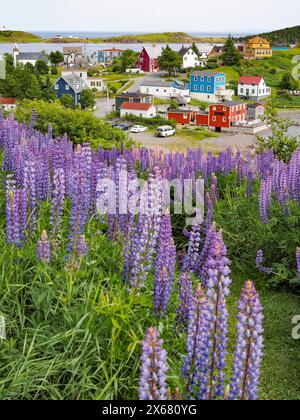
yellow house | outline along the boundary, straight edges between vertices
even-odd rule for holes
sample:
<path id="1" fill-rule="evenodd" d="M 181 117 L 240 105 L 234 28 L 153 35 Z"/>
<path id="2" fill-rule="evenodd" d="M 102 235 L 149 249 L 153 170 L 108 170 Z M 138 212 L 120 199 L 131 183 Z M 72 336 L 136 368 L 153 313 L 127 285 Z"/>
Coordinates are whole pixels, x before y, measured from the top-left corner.
<path id="1" fill-rule="evenodd" d="M 272 57 L 273 53 L 271 46 L 269 41 L 265 39 L 258 36 L 255 37 L 247 41 L 244 45 L 244 59 L 249 59 L 247 60 L 256 59 L 261 59 L 268 58 Z"/>

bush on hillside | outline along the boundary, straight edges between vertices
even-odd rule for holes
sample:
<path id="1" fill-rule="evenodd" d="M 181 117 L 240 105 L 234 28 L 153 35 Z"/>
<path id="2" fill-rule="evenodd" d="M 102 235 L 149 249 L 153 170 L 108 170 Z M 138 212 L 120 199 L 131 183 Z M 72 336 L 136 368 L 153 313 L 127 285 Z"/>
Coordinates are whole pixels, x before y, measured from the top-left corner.
<path id="1" fill-rule="evenodd" d="M 67 109 L 58 101 L 51 103 L 39 100 L 31 101 L 26 100 L 21 102 L 18 106 L 15 114 L 18 121 L 24 121 L 29 123 L 33 108 L 38 114 L 36 128 L 45 133 L 48 129 L 48 124 L 51 124 L 53 129 L 53 135 L 62 137 L 66 133 L 71 140 L 75 143 L 83 143 L 89 140 L 95 148 L 101 145 L 106 148 L 110 148 L 114 146 L 119 147 L 123 144 L 127 147 L 133 143 L 128 139 L 125 133 L 117 129 L 111 127 L 105 120 L 95 117 L 91 112 L 69 109 Z"/>

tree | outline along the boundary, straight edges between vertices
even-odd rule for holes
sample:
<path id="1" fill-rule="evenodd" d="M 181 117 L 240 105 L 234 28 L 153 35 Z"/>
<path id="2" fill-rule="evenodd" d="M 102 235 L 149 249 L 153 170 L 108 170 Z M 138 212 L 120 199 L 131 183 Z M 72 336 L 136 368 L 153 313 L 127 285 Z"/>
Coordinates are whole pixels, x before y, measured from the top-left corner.
<path id="1" fill-rule="evenodd" d="M 175 111 L 179 109 L 179 105 L 177 100 L 171 100 L 170 103 L 170 110 Z"/>
<path id="2" fill-rule="evenodd" d="M 280 84 L 280 87 L 283 89 L 291 91 L 292 90 L 296 90 L 298 87 L 298 82 L 292 78 L 292 77 L 289 73 L 285 73 L 283 76 L 282 80 Z"/>
<path id="3" fill-rule="evenodd" d="M 70 109 L 75 109 L 75 102 L 73 97 L 72 96 L 72 95 L 67 94 L 63 94 L 60 100 L 60 101 L 65 108 Z"/>
<path id="4" fill-rule="evenodd" d="M 59 51 L 54 51 L 56 52 L 51 52 L 49 56 L 50 62 L 51 64 L 55 66 L 60 64 L 64 62 L 64 58 L 63 54 Z"/>
<path id="5" fill-rule="evenodd" d="M 222 63 L 223 65 L 232 66 L 237 65 L 239 64 L 241 59 L 241 55 L 236 48 L 234 44 L 233 37 L 229 36 L 224 46 L 222 55 L 221 56 Z"/>
<path id="6" fill-rule="evenodd" d="M 198 59 L 201 55 L 200 51 L 199 51 L 198 47 L 195 42 L 193 42 L 192 47 L 192 49 L 194 52 L 198 57 Z"/>
<path id="7" fill-rule="evenodd" d="M 53 84 L 49 76 L 48 75 L 44 83 L 41 79 L 40 84 L 42 92 L 42 96 L 44 100 L 51 101 L 55 100 L 56 96 L 56 95 L 53 89 Z"/>
<path id="8" fill-rule="evenodd" d="M 174 51 L 167 45 L 163 50 L 162 54 L 158 59 L 158 64 L 160 69 L 163 70 L 167 71 L 170 75 L 180 68 L 182 64 L 182 57 L 177 53 L 179 52 Z"/>
<path id="9" fill-rule="evenodd" d="M 138 58 L 138 53 L 130 49 L 126 49 L 120 57 L 115 60 L 113 64 L 113 71 L 116 72 L 122 73 L 126 71 L 126 69 L 131 68 L 133 68 Z"/>
<path id="10" fill-rule="evenodd" d="M 215 69 L 219 67 L 218 65 L 218 61 L 217 58 L 213 57 L 212 57 L 208 59 L 206 63 L 206 68 L 209 69 Z"/>
<path id="11" fill-rule="evenodd" d="M 269 105 L 262 120 L 269 126 L 272 132 L 272 135 L 268 137 L 264 137 L 258 136 L 257 139 L 255 148 L 257 153 L 262 153 L 266 150 L 273 150 L 277 158 L 287 163 L 290 159 L 292 155 L 299 146 L 298 142 L 297 137 L 289 136 L 288 131 L 292 124 L 290 120 L 283 118 L 279 117 L 277 112 L 275 108 Z"/>
<path id="12" fill-rule="evenodd" d="M 49 69 L 47 63 L 43 60 L 37 60 L 35 66 L 35 71 L 37 74 L 46 75 L 49 73 Z"/>
<path id="13" fill-rule="evenodd" d="M 95 97 L 93 92 L 89 89 L 86 89 L 82 91 L 80 95 L 80 99 L 81 107 L 84 109 L 91 109 L 95 107 L 96 103 Z"/>

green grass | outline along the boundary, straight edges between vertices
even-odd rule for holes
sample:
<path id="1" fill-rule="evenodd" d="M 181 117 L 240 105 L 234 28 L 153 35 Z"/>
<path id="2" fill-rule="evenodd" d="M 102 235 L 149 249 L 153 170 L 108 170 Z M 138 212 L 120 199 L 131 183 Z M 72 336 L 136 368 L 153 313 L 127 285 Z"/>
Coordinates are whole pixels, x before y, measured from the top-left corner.
<path id="1" fill-rule="evenodd" d="M 165 341 L 164 346 L 168 352 L 168 383 L 173 391 L 180 383 L 180 369 L 185 353 L 185 335 L 175 335 L 174 330 L 174 319 L 178 298 L 178 271 L 166 317 L 158 320 L 153 314 L 153 274 L 149 277 L 144 291 L 138 295 L 130 295 L 122 283 L 122 246 L 107 240 L 105 226 L 92 217 L 85 231 L 89 246 L 89 254 L 86 260 L 81 261 L 79 268 L 66 270 L 65 249 L 69 218 L 69 204 L 65 206 L 63 221 L 63 234 L 50 267 L 36 261 L 36 244 L 41 231 L 49 228 L 49 204 L 44 204 L 37 222 L 37 229 L 24 248 L 18 250 L 6 245 L 4 225 L 4 173 L 0 171 L 0 248 L 0 313 L 5 316 L 7 324 L 7 341 L 0 341 L 0 399 L 97 399 L 137 399 L 141 348 L 140 343 L 147 327 L 157 325 Z M 300 399 L 300 341 L 293 341 L 291 334 L 291 321 L 294 315 L 299 314 L 299 298 L 290 292 L 267 290 L 264 277 L 256 277 L 256 286 L 260 294 L 265 316 L 265 354 L 262 372 L 261 399 Z M 236 263 L 232 268 L 232 293 L 228 303 L 230 314 L 230 360 L 235 340 L 235 324 L 236 306 L 243 283 L 247 278 Z M 232 372 L 227 370 L 228 379 Z"/>
<path id="2" fill-rule="evenodd" d="M 42 38 L 36 35 L 27 32 L 21 31 L 12 31 L 7 30 L 3 31 L 0 31 L 0 43 L 12 43 L 10 42 L 26 43 L 43 42 Z"/>

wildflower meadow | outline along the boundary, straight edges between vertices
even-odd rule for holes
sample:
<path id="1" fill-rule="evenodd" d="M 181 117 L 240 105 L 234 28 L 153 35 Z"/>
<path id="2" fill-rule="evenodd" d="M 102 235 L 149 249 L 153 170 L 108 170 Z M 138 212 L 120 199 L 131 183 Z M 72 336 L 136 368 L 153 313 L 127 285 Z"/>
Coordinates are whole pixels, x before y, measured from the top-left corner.
<path id="1" fill-rule="evenodd" d="M 12 113 L 6 120 L 0 113 L 0 151 L 1 155 L 0 194 L 1 227 L 0 236 L 0 315 L 5 321 L 5 337 L 0 338 L 0 398 L 6 399 L 239 400 L 274 399 L 299 399 L 300 342 L 292 337 L 292 318 L 300 313 L 299 297 L 300 267 L 300 150 L 295 151 L 288 163 L 280 161 L 272 151 L 246 154 L 230 149 L 217 155 L 205 154 L 199 149 L 181 153 L 133 147 L 129 149 L 92 149 L 89 143 L 74 146 L 67 136 L 54 138 L 50 124 L 46 135 L 35 129 L 37 116 L 34 111 L 29 125 L 15 121 Z M 198 192 L 203 199 L 200 213 Z"/>

